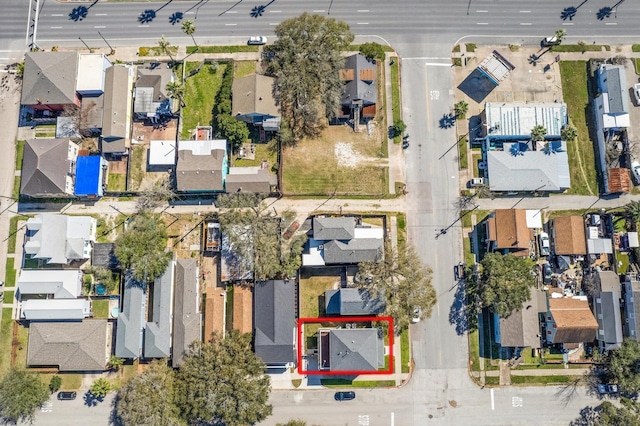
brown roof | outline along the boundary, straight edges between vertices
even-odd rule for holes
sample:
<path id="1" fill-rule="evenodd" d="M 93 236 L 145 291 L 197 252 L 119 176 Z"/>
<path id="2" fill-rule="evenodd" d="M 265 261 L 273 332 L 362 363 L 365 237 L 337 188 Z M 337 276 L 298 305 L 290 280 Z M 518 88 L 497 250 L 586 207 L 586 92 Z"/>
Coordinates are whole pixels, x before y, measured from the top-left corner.
<path id="1" fill-rule="evenodd" d="M 342 81 L 350 81 L 354 80 L 355 76 L 355 70 L 353 69 L 340 69 L 339 74 L 341 82 Z"/>
<path id="2" fill-rule="evenodd" d="M 631 191 L 632 186 L 628 168 L 613 168 L 608 170 L 609 190 L 612 193 L 623 192 L 627 193 Z"/>
<path id="3" fill-rule="evenodd" d="M 553 222 L 554 236 L 554 241 L 555 253 L 558 255 L 587 255 L 584 222 L 582 217 L 578 216 L 565 216 L 555 218 Z"/>
<path id="4" fill-rule="evenodd" d="M 529 253 L 530 243 L 532 239 L 532 234 L 531 230 L 527 228 L 526 219 L 526 214 L 525 210 L 519 209 L 500 209 L 495 211 L 496 237 L 496 244 L 498 249 L 506 249 L 516 255 L 527 256 Z"/>
<path id="5" fill-rule="evenodd" d="M 273 97 L 273 86 L 275 78 L 257 74 L 252 74 L 241 78 L 234 79 L 232 87 L 232 116 L 251 114 L 256 113 L 277 117 L 280 115 L 277 106 Z"/>
<path id="6" fill-rule="evenodd" d="M 375 80 L 375 70 L 373 69 L 361 69 L 360 72 L 359 79 L 365 81 L 371 81 Z"/>
<path id="7" fill-rule="evenodd" d="M 207 288 L 205 303 L 205 313 L 204 336 L 203 341 L 207 342 L 211 341 L 212 333 L 215 332 L 221 337 L 224 331 L 225 322 L 224 313 L 225 303 L 224 290 L 216 288 Z"/>
<path id="8" fill-rule="evenodd" d="M 239 286 L 234 286 L 233 301 L 233 328 L 240 331 L 240 333 L 251 333 L 253 330 L 252 324 L 253 314 L 252 294 L 250 288 Z"/>
<path id="9" fill-rule="evenodd" d="M 574 343 L 587 342 L 594 339 L 598 328 L 598 324 L 586 300 L 582 300 L 570 298 L 552 298 L 548 300 L 550 312 L 557 326 L 556 334 L 554 339 L 554 343 Z"/>

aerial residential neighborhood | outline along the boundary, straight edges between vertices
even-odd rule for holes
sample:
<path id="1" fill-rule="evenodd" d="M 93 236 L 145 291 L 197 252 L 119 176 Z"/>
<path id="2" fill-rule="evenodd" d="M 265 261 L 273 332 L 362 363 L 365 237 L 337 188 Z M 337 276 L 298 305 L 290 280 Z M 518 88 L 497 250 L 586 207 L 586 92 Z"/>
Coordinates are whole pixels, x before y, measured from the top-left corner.
<path id="1" fill-rule="evenodd" d="M 639 322 L 640 272 L 640 38 L 634 35 L 639 10 L 623 0 L 613 5 L 600 0 L 574 4 L 468 1 L 464 5 L 439 2 L 270 2 L 261 5 L 203 0 L 54 2 L 6 0 L 0 44 L 0 264 L 0 416 L 7 424 L 70 425 L 385 425 L 640 424 Z"/>

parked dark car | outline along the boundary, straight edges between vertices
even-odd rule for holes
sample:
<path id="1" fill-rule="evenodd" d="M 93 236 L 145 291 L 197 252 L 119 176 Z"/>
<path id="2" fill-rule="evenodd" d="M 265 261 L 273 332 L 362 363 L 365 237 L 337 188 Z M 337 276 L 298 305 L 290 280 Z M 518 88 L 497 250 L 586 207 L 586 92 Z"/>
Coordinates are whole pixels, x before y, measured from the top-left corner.
<path id="1" fill-rule="evenodd" d="M 57 398 L 59 400 L 72 400 L 76 399 L 77 393 L 74 391 L 62 391 L 58 393 Z"/>
<path id="2" fill-rule="evenodd" d="M 355 392 L 351 391 L 341 391 L 335 393 L 335 400 L 340 401 L 352 400 L 355 399 Z"/>
<path id="3" fill-rule="evenodd" d="M 617 394 L 618 392 L 618 385 L 616 384 L 599 384 L 598 386 L 598 390 L 599 394 L 603 395 L 610 394 Z"/>
<path id="4" fill-rule="evenodd" d="M 466 274 L 465 270 L 466 264 L 461 262 L 460 263 L 454 266 L 454 276 L 455 280 L 461 280 L 465 279 Z"/>
<path id="5" fill-rule="evenodd" d="M 549 263 L 544 263 L 542 266 L 542 272 L 543 280 L 544 284 L 550 284 L 551 282 L 552 272 L 551 267 Z"/>

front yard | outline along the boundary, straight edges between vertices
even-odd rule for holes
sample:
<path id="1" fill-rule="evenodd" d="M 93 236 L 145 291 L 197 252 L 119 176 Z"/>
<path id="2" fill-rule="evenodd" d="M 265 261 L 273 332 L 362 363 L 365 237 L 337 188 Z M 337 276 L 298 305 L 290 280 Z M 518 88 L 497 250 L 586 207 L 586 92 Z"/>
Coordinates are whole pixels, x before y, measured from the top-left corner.
<path id="1" fill-rule="evenodd" d="M 388 160 L 382 144 L 384 140 L 386 148 L 386 130 L 374 125 L 370 136 L 365 129 L 357 134 L 347 125 L 327 126 L 320 138 L 314 140 L 304 139 L 294 146 L 283 149 L 283 193 L 290 195 L 343 195 L 379 197 L 388 194 Z"/>

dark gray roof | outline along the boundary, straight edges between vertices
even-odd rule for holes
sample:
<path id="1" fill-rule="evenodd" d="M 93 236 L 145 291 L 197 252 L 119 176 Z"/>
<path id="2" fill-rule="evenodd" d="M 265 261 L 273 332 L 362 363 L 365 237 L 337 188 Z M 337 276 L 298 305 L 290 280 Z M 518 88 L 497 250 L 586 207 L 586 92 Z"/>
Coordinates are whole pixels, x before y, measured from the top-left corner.
<path id="1" fill-rule="evenodd" d="M 150 304 L 152 317 L 150 322 L 147 322 L 144 331 L 144 347 L 143 352 L 145 358 L 166 358 L 171 356 L 171 326 L 172 304 L 172 292 L 174 272 L 174 263 L 172 260 L 163 274 L 154 280 L 152 287 Z"/>
<path id="2" fill-rule="evenodd" d="M 66 181 L 67 175 L 70 171 L 71 164 L 68 159 L 70 139 L 31 139 L 25 144 L 21 176 L 21 187 L 20 194 L 30 196 L 50 196 L 63 195 L 68 193 L 72 193 L 73 187 L 68 192 L 66 189 Z"/>
<path id="3" fill-rule="evenodd" d="M 365 329 L 337 329 L 331 330 L 329 338 L 330 349 L 330 371 L 376 371 L 380 368 L 384 367 L 384 346 L 383 341 L 378 329 L 372 328 Z"/>
<path id="4" fill-rule="evenodd" d="M 618 65 L 602 64 L 598 69 L 600 74 L 599 79 L 600 91 L 608 94 L 609 113 L 612 114 L 628 112 L 628 105 L 626 89 L 627 85 L 626 81 L 626 77 L 623 66 Z"/>
<path id="5" fill-rule="evenodd" d="M 327 290 L 325 293 L 325 311 L 327 315 L 374 315 L 383 313 L 386 308 L 384 300 L 378 297 L 373 297 L 369 291 L 365 289 L 349 288 L 343 288 L 336 290 Z"/>
<path id="6" fill-rule="evenodd" d="M 523 347 L 540 348 L 541 341 L 540 336 L 540 329 L 539 312 L 547 312 L 545 292 L 531 288 L 530 291 L 530 299 L 524 302 L 520 310 L 514 312 L 506 318 L 499 318 L 500 336 L 500 344 L 504 347 Z"/>
<path id="7" fill-rule="evenodd" d="M 91 265 L 97 267 L 103 267 L 107 269 L 114 270 L 119 269 L 119 263 L 115 255 L 115 243 L 94 243 L 93 245 Z"/>
<path id="8" fill-rule="evenodd" d="M 345 243 L 341 241 L 335 240 L 330 241 L 324 244 L 324 253 L 323 258 L 326 264 L 353 264 L 368 261 L 374 261 L 380 258 L 382 254 L 383 244 L 383 239 L 364 238 L 366 239 L 353 239 Z"/>
<path id="9" fill-rule="evenodd" d="M 356 222 L 354 217 L 315 217 L 313 220 L 313 238 L 316 240 L 350 240 L 354 238 L 355 234 L 355 228 Z"/>
<path id="10" fill-rule="evenodd" d="M 267 169 L 260 169 L 255 173 L 231 173 L 226 176 L 225 181 L 225 190 L 229 193 L 243 192 L 256 193 L 263 193 L 267 194 L 271 192 L 271 186 L 276 184 L 276 176 L 269 173 Z"/>
<path id="11" fill-rule="evenodd" d="M 179 150 L 176 172 L 176 181 L 178 191 L 224 191 L 224 183 L 222 171 L 226 152 L 220 149 L 213 149 L 210 155 L 194 155 L 190 150 Z"/>
<path id="12" fill-rule="evenodd" d="M 79 57 L 77 52 L 28 52 L 25 57 L 21 104 L 26 105 L 32 105 L 41 104 L 45 105 L 74 104 L 76 96 L 76 82 Z"/>
<path id="13" fill-rule="evenodd" d="M 598 341 L 603 342 L 605 350 L 618 349 L 623 341 L 622 332 L 622 323 L 621 319 L 619 297 L 620 299 L 620 293 L 616 291 L 612 292 L 600 292 L 595 298 L 593 306 L 594 314 L 598 323 L 599 330 L 597 334 Z"/>
<path id="14" fill-rule="evenodd" d="M 625 302 L 625 317 L 627 324 L 624 328 L 625 336 L 630 337 L 636 340 L 640 341 L 640 336 L 638 332 L 640 331 L 640 282 L 634 277 L 628 276 L 626 277 Z M 635 335 L 630 332 L 635 330 Z"/>
<path id="15" fill-rule="evenodd" d="M 354 101 L 359 100 L 363 100 L 365 106 L 377 103 L 377 87 L 376 64 L 367 60 L 362 54 L 355 54 L 345 59 L 344 71 L 342 75 L 344 82 L 341 95 L 341 104 L 350 104 Z M 373 76 L 373 80 L 366 80 L 369 76 Z M 364 79 L 361 77 L 368 76 Z"/>
<path id="16" fill-rule="evenodd" d="M 176 261 L 175 276 L 175 288 L 173 322 L 172 363 L 173 367 L 179 367 L 182 363 L 186 352 L 190 344 L 197 340 L 201 340 L 201 314 L 199 311 L 199 298 L 197 272 L 198 274 L 197 263 L 195 259 L 180 259 Z"/>
<path id="17" fill-rule="evenodd" d="M 145 67 L 139 66 L 137 69 L 137 79 L 135 83 L 135 89 L 134 112 L 144 114 L 155 113 L 160 108 L 166 105 L 168 107 L 170 101 L 166 93 L 166 87 L 167 83 L 171 82 L 173 77 L 172 70 L 168 68 L 163 64 L 153 67 L 150 64 Z"/>
<path id="18" fill-rule="evenodd" d="M 129 118 L 127 114 L 130 90 L 129 83 L 129 68 L 122 65 L 113 65 L 106 70 L 105 77 L 104 116 L 102 130 L 101 151 L 104 153 L 122 153 L 126 151 L 126 142 L 129 135 Z"/>
<path id="19" fill-rule="evenodd" d="M 130 273 L 127 273 L 125 279 L 125 285 L 122 303 L 122 311 L 119 315 L 117 321 L 115 355 L 120 358 L 131 359 L 139 358 L 142 353 L 142 342 L 143 320 L 145 312 L 146 298 L 146 284 L 134 280 Z"/>
<path id="20" fill-rule="evenodd" d="M 291 281 L 273 280 L 275 281 L 260 282 L 256 283 L 254 289 L 254 351 L 267 364 L 283 364 L 295 361 L 295 348 L 294 344 L 296 324 L 295 281 Z"/>
<path id="21" fill-rule="evenodd" d="M 108 359 L 106 350 L 107 342 L 107 320 L 85 320 L 81 322 L 45 322 L 31 323 L 29 327 L 29 336 L 27 356 L 27 366 L 58 366 L 61 371 L 104 371 Z"/>

